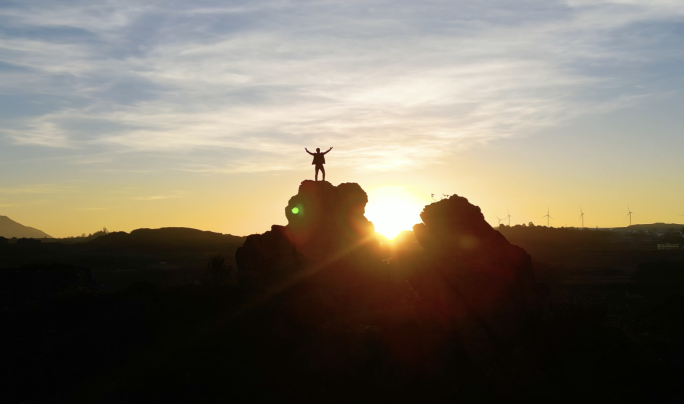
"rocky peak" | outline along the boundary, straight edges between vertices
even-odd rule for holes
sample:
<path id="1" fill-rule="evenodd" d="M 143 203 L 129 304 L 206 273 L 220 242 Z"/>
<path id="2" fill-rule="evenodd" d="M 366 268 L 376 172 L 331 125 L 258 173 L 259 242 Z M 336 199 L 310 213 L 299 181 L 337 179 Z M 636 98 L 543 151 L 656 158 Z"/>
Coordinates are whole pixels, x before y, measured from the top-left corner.
<path id="1" fill-rule="evenodd" d="M 450 198 L 439 201 L 426 206 L 420 216 L 423 222 L 414 226 L 414 232 L 422 246 L 430 253 L 446 254 L 455 257 L 466 256 L 474 254 L 491 254 L 509 244 L 505 237 L 491 227 L 485 220 L 480 208 L 470 203 L 466 198 L 453 194 Z"/>
<path id="2" fill-rule="evenodd" d="M 345 183 L 335 186 L 326 181 L 315 182 L 307 179 L 301 183 L 297 194 L 290 199 L 285 209 L 285 214 L 288 220 L 287 226 L 272 226 L 272 230 L 261 235 L 250 235 L 236 254 L 237 265 L 242 269 L 268 269 L 288 267 L 298 267 L 302 265 L 343 259 L 378 245 L 373 224 L 364 217 L 365 207 L 368 200 L 367 195 L 357 183 Z"/>
<path id="3" fill-rule="evenodd" d="M 511 244 L 485 221 L 479 207 L 470 204 L 466 198 L 455 195 L 447 199 L 426 206 L 421 215 L 423 222 L 414 226 L 415 235 L 425 250 L 424 260 L 410 282 L 420 294 L 426 297 L 426 304 L 433 305 L 429 310 L 440 310 L 459 325 L 462 333 L 469 336 L 463 339 L 465 347 L 473 356 L 473 360 L 480 363 L 525 345 L 529 346 L 533 342 L 534 326 L 539 321 L 545 289 L 534 282 L 534 275 L 530 256 L 521 248 Z"/>

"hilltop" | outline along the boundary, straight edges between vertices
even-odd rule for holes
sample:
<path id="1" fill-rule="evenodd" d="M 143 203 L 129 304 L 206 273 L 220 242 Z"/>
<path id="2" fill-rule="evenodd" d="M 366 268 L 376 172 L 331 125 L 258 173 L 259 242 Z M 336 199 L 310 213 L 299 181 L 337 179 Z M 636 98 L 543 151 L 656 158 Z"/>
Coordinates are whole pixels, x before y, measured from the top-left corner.
<path id="1" fill-rule="evenodd" d="M 153 229 L 144 228 L 133 230 L 130 234 L 125 232 L 114 232 L 94 239 L 84 244 L 84 248 L 110 248 L 124 250 L 136 250 L 151 251 L 164 250 L 180 252 L 185 251 L 210 251 L 214 249 L 219 249 L 227 245 L 242 244 L 246 238 L 228 234 L 224 234 L 188 228 L 172 228 Z"/>
<path id="2" fill-rule="evenodd" d="M 684 228 L 684 224 L 679 224 L 673 223 L 669 224 L 665 223 L 655 223 L 651 224 L 637 224 L 631 225 L 627 227 L 617 229 L 628 231 L 638 230 L 645 231 L 654 231 L 661 232 L 674 231 L 678 232 Z"/>
<path id="3" fill-rule="evenodd" d="M 53 237 L 40 230 L 20 224 L 5 216 L 0 216 L 0 237 L 11 238 L 51 238 Z"/>

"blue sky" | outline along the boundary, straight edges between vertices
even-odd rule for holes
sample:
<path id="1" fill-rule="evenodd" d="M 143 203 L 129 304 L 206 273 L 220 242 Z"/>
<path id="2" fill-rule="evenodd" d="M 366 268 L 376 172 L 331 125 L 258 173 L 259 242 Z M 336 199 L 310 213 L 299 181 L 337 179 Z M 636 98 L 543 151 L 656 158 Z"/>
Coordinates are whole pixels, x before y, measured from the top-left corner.
<path id="1" fill-rule="evenodd" d="M 655 177 L 668 179 L 642 204 L 649 220 L 674 221 L 673 213 L 659 216 L 656 200 L 665 201 L 673 212 L 682 195 L 665 188 L 677 186 L 678 151 L 682 150 L 682 118 L 684 71 L 684 3 L 680 1 L 334 1 L 119 1 L 4 1 L 0 6 L 0 159 L 5 173 L 0 180 L 0 206 L 6 215 L 60 236 L 96 230 L 103 223 L 122 230 L 145 226 L 182 225 L 243 234 L 262 230 L 282 216 L 281 208 L 303 178 L 311 176 L 308 158 L 301 149 L 336 146 L 330 160 L 339 174 L 332 182 L 358 181 L 367 186 L 404 185 L 420 192 L 471 193 L 490 220 L 507 205 L 517 206 L 531 221 L 541 206 L 582 192 L 582 178 L 618 187 L 595 185 L 586 198 L 596 205 L 640 198 L 618 193 L 623 180 L 616 174 L 637 168 L 633 186 L 649 190 Z M 229 212 L 245 202 L 250 213 L 243 223 L 213 203 L 205 206 L 197 195 L 224 199 Z M 564 188 L 549 187 L 546 198 L 533 186 L 554 172 L 566 179 Z M 195 209 L 213 211 L 221 224 L 193 216 Z M 251 199 L 273 198 L 273 205 L 260 205 Z M 617 215 L 596 225 L 619 225 Z M 514 178 L 502 185 L 498 179 L 514 173 Z M 143 208 L 122 203 L 148 202 Z M 165 208 L 153 204 L 174 203 Z"/>

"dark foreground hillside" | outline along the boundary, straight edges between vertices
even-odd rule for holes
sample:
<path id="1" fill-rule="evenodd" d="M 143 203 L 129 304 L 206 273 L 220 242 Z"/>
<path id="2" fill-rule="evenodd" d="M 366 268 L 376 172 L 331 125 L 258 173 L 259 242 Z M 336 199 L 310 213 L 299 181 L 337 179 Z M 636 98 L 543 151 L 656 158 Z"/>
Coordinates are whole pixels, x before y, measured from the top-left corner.
<path id="1" fill-rule="evenodd" d="M 21 239 L 12 244 L 0 244 L 0 269 L 17 268 L 29 265 L 49 265 L 55 263 L 74 265 L 90 269 L 98 291 L 113 291 L 140 281 L 147 281 L 160 284 L 170 284 L 190 282 L 198 280 L 203 276 L 205 264 L 212 256 L 221 255 L 227 259 L 226 264 L 235 267 L 234 256 L 235 252 L 244 242 L 245 238 L 224 234 L 185 228 L 164 228 L 160 229 L 137 229 L 130 233 L 120 232 L 110 233 L 86 242 L 79 243 L 43 242 L 39 240 Z"/>
<path id="2" fill-rule="evenodd" d="M 221 402 L 236 400 L 297 398 L 304 400 L 343 402 L 434 401 L 498 402 L 507 396 L 537 402 L 569 402 L 679 402 L 684 352 L 682 347 L 684 294 L 673 295 L 649 317 L 649 322 L 630 329 L 612 323 L 607 310 L 598 303 L 569 298 L 548 307 L 539 330 L 544 342 L 535 366 L 535 380 L 522 380 L 496 369 L 476 370 L 458 344 L 461 337 L 428 314 L 418 323 L 413 312 L 420 309 L 419 299 L 402 278 L 380 270 L 373 277 L 365 273 L 325 279 L 312 277 L 272 296 L 259 278 L 244 277 L 238 282 L 225 284 L 210 282 L 163 288 L 144 282 L 116 293 L 98 294 L 83 291 L 2 311 L 2 402 Z M 353 292 L 336 285 L 355 284 Z"/>
<path id="3" fill-rule="evenodd" d="M 47 273 L 64 280 L 60 289 L 21 300 L 3 289 L 6 300 L 0 318 L 1 402 L 16 403 L 96 402 L 109 403 L 266 401 L 283 400 L 310 402 L 555 402 L 681 402 L 684 367 L 684 297 L 679 276 L 684 267 L 675 262 L 650 262 L 614 282 L 605 282 L 616 274 L 606 270 L 588 273 L 543 262 L 532 270 L 534 259 L 485 224 L 479 209 L 458 196 L 427 206 L 414 232 L 423 249 L 379 245 L 368 235 L 373 229 L 363 216 L 366 195 L 357 185 L 304 184 L 287 205 L 288 226 L 274 226 L 270 232 L 248 238 L 237 255 L 238 273 L 228 271 L 226 263 L 216 258 L 196 281 L 164 286 L 142 281 L 116 292 L 96 293 L 90 286 L 87 271 L 71 266 L 31 267 L 33 279 L 46 279 Z"/>

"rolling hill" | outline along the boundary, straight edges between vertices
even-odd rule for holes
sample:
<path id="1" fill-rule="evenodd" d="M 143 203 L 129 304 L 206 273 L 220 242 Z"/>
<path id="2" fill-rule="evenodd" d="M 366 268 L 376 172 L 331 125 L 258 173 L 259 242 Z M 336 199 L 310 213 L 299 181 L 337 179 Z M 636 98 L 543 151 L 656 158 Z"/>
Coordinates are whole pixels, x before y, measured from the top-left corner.
<path id="1" fill-rule="evenodd" d="M 229 244 L 238 247 L 244 243 L 245 237 L 236 236 L 188 228 L 169 228 L 151 229 L 143 228 L 134 230 L 130 233 L 122 232 L 115 232 L 99 237 L 84 244 L 82 248 L 91 249 L 101 249 L 127 251 L 154 251 L 163 250 L 179 252 L 198 251 L 216 251 L 226 248 Z"/>
<path id="2" fill-rule="evenodd" d="M 650 224 L 635 224 L 621 229 L 623 229 L 628 231 L 632 230 L 653 231 L 661 232 L 662 231 L 680 231 L 684 228 L 684 224 L 679 224 L 671 223 L 673 224 L 661 223 L 654 223 Z"/>

